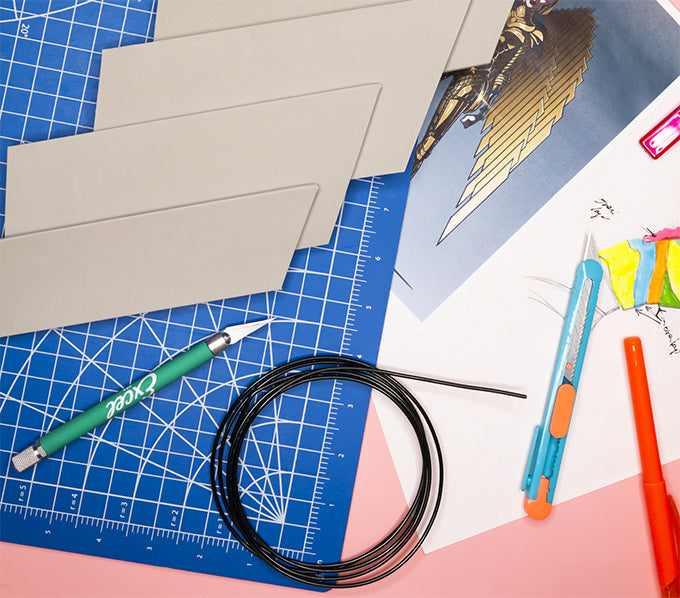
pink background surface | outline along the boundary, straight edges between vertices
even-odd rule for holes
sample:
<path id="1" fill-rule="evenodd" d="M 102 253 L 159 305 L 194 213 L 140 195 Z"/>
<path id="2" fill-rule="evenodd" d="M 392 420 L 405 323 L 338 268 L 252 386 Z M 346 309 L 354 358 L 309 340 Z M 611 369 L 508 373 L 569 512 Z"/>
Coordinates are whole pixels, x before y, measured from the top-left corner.
<path id="1" fill-rule="evenodd" d="M 329 595 L 360 597 L 411 598 L 419 596 L 496 597 L 538 598 L 555 597 L 598 597 L 637 598 L 658 596 L 658 588 L 639 475 L 598 491 L 556 506 L 548 520 L 537 522 L 526 518 L 427 555 L 419 553 L 402 569 L 381 582 L 365 588 L 332 590 Z M 310 592 L 131 563 L 5 543 L 0 543 L 0 597 L 7 598 L 46 596 L 54 598 L 274 598 L 297 598 L 318 595 Z M 351 513 L 345 552 L 350 555 L 361 551 L 391 528 L 406 506 L 376 413 L 371 406 L 368 420 Z M 680 464 L 680 459 L 663 467 L 669 489 L 680 490 Z M 518 488 L 518 501 L 523 499 Z"/>
<path id="2" fill-rule="evenodd" d="M 394 598 L 424 596 L 551 598 L 603 597 L 632 598 L 655 597 L 659 595 L 651 543 L 646 518 L 640 475 L 556 506 L 548 520 L 538 522 L 525 518 L 427 555 L 419 553 L 401 570 L 381 582 L 365 588 L 333 590 L 328 595 Z M 5 598 L 32 598 L 38 596 L 57 598 L 274 598 L 298 598 L 320 594 L 268 585 L 5 543 L 0 543 L 0 597 Z M 345 547 L 346 556 L 360 552 L 388 531 L 407 507 L 375 411 L 370 408 Z M 679 460 L 664 466 L 668 488 L 680 500 L 680 464 Z M 680 0 L 670 1 L 680 10 Z"/>

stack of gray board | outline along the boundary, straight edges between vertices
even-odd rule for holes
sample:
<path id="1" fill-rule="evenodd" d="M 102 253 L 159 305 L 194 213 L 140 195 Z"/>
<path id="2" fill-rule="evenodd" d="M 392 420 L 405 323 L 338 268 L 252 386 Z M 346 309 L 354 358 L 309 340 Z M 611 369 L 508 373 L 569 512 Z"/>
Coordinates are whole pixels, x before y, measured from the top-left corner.
<path id="1" fill-rule="evenodd" d="M 396 2 L 397 0 L 334 0 L 330 3 L 317 0 L 191 0 L 158 0 L 158 11 L 155 28 L 155 40 L 161 40 L 210 32 L 225 29 L 255 25 Z M 447 72 L 484 64 L 490 62 L 496 44 L 513 2 L 512 0 L 469 0 L 463 21 L 460 27 L 444 70 Z"/>
<path id="2" fill-rule="evenodd" d="M 14 147 L 9 150 L 5 239 L 0 244 L 0 336 L 280 288 L 293 250 L 328 242 L 350 178 L 403 171 L 440 76 L 445 69 L 469 4 L 467 0 L 408 0 L 399 2 L 344 0 L 345 10 L 308 17 L 299 13 L 275 22 L 244 26 L 220 23 L 221 30 L 103 52 L 95 132 L 76 137 Z M 245 15 L 256 4 L 226 0 L 222 3 L 198 1 L 194 13 L 209 15 L 211 6 L 240 6 Z M 153 263 L 147 260 L 139 235 L 142 230 L 153 231 Z M 233 225 L 252 241 L 237 247 L 228 238 Z M 172 235 L 179 214 L 187 214 L 185 235 Z M 144 280 L 148 291 L 129 301 L 136 280 Z M 25 301 L 35 295 L 64 296 L 62 301 Z M 41 255 L 46 270 L 21 268 Z M 159 4 L 159 24 L 173 5 L 167 0 Z M 176 267 L 178 257 L 193 265 L 191 273 Z M 224 223 L 224 236 L 213 229 L 215 223 Z M 280 209 L 272 209 L 272 198 L 280 198 Z M 215 271 L 223 272 L 221 283 L 215 285 Z"/>

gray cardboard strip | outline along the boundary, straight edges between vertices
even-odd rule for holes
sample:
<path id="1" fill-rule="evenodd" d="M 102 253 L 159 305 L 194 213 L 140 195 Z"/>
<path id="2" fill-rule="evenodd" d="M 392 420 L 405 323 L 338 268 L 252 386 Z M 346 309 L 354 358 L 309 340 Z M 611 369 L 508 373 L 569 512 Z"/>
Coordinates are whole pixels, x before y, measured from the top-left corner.
<path id="1" fill-rule="evenodd" d="M 104 51 L 103 56 L 95 128 L 102 129 L 285 97 L 362 84 L 381 83 L 382 88 L 353 177 L 362 177 L 404 170 L 467 8 L 468 0 L 411 0 L 330 14 L 227 30 Z M 326 127 L 335 114 L 319 110 L 316 114 L 317 127 Z"/>
<path id="2" fill-rule="evenodd" d="M 154 37 L 156 41 L 239 27 L 331 13 L 406 0 L 334 0 L 327 2 L 316 0 L 215 0 L 158 0 Z"/>
<path id="3" fill-rule="evenodd" d="M 379 85 L 369 85 L 216 111 L 17 146 L 9 147 L 5 227 L 7 236 L 39 231 L 207 201 L 227 196 L 233 196 L 313 182 L 321 186 L 300 239 L 300 248 L 328 243 L 359 152 L 379 89 Z M 283 215 L 279 225 L 297 227 L 297 215 Z"/>
<path id="4" fill-rule="evenodd" d="M 226 29 L 329 13 L 403 0 L 335 0 L 325 3 L 314 0 L 256 0 L 194 0 L 190 2 L 183 0 L 158 0 L 158 5 L 154 39 L 160 40 L 204 33 Z M 513 0 L 470 0 L 465 18 L 444 70 L 446 72 L 483 64 L 490 62 L 503 25 L 511 8 Z"/>
<path id="5" fill-rule="evenodd" d="M 513 0 L 471 0 L 464 22 L 461 28 L 446 66 L 445 72 L 482 65 L 491 62 L 498 40 L 513 4 Z"/>
<path id="6" fill-rule="evenodd" d="M 282 284 L 306 216 L 318 189 L 317 185 L 306 185 L 245 196 L 9 238 L 0 239 L 0 336 L 10 335 L 278 289 Z"/>

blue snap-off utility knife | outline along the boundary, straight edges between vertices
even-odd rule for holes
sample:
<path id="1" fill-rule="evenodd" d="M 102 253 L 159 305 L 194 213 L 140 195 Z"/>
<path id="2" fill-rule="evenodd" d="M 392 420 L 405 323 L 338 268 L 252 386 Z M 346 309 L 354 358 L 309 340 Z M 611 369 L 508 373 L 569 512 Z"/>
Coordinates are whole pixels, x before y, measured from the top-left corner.
<path id="1" fill-rule="evenodd" d="M 556 484 L 570 423 L 578 385 L 597 302 L 599 288 L 603 272 L 594 244 L 589 235 L 583 260 L 578 266 L 570 297 L 555 364 L 541 424 L 535 430 L 525 471 L 522 489 L 525 493 L 524 508 L 528 515 L 535 519 L 544 519 L 550 514 Z"/>

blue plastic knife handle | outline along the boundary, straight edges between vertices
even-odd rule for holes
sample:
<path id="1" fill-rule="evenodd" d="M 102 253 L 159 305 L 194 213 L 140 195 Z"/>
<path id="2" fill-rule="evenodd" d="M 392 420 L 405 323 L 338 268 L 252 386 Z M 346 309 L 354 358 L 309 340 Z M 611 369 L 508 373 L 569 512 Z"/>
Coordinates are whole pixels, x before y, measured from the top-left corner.
<path id="1" fill-rule="evenodd" d="M 522 489 L 525 493 L 524 509 L 533 519 L 545 519 L 550 512 L 576 394 L 597 302 L 599 288 L 602 276 L 602 268 L 599 262 L 593 259 L 586 259 L 578 266 L 567 310 L 554 369 L 541 423 L 535 430 L 525 470 Z M 580 343 L 573 363 L 569 362 L 570 349 L 574 343 Z M 583 310 L 585 297 L 588 293 L 585 320 L 579 319 L 579 311 Z"/>

